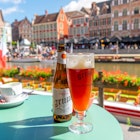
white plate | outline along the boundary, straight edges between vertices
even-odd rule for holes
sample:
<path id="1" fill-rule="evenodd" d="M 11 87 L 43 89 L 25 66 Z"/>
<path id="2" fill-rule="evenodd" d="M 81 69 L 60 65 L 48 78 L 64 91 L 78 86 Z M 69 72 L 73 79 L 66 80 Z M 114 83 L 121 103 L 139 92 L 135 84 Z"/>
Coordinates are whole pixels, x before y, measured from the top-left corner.
<path id="1" fill-rule="evenodd" d="M 17 99 L 9 102 L 1 103 L 0 104 L 0 108 L 9 108 L 17 106 L 22 104 L 28 97 L 28 95 L 26 94 L 20 94 L 17 98 Z"/>

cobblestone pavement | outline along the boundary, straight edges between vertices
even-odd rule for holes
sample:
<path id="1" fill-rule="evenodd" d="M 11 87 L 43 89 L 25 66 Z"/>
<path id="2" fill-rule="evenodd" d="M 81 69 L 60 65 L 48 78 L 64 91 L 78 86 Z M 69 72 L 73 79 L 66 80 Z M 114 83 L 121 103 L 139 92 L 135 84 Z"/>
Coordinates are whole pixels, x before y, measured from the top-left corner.
<path id="1" fill-rule="evenodd" d="M 130 125 L 131 126 L 121 123 L 119 124 L 121 125 L 123 132 L 124 136 L 124 140 L 140 140 L 140 126 L 136 126 Z"/>

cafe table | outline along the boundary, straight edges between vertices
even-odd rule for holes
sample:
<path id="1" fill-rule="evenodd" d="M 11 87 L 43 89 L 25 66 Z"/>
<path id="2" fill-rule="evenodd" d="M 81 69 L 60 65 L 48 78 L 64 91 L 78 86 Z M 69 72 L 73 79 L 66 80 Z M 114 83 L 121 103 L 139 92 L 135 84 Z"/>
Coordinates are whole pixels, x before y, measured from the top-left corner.
<path id="1" fill-rule="evenodd" d="M 123 140 L 123 135 L 122 130 L 116 118 L 104 109 L 94 104 L 93 104 L 87 112 L 87 117 L 86 115 L 85 120 L 87 120 L 93 124 L 93 129 L 91 132 L 84 134 L 78 135 L 80 134 L 75 134 L 69 131 L 68 127 L 72 122 L 76 120 L 74 116 L 70 121 L 62 123 L 56 123 L 53 121 L 52 112 L 52 96 L 36 95 L 30 95 L 29 98 L 24 101 L 21 105 L 11 108 L 0 109 L 0 140 L 74 140 L 72 139 L 79 140 Z"/>

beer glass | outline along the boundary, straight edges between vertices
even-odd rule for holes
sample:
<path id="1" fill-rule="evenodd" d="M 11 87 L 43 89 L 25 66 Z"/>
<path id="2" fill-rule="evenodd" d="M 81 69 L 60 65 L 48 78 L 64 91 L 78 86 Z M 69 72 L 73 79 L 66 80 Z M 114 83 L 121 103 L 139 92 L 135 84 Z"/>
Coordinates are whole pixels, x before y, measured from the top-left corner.
<path id="1" fill-rule="evenodd" d="M 95 63 L 94 60 L 94 54 L 92 53 L 69 53 L 68 55 L 67 53 L 66 64 L 67 73 L 68 83 L 72 100 L 73 104 L 73 108 L 76 113 L 77 119 L 78 117 L 77 122 L 74 123 L 69 126 L 69 130 L 75 133 L 80 134 L 86 133 L 91 131 L 93 127 L 91 123 L 85 122 L 84 121 L 85 114 L 87 109 L 88 109 L 89 101 L 91 93 L 93 80 L 94 68 Z"/>

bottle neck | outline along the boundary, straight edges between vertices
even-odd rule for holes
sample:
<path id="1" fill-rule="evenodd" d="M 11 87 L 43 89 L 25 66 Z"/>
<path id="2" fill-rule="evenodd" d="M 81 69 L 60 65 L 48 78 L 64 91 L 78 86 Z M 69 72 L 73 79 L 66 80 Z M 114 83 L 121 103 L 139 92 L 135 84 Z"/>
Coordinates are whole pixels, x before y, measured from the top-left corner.
<path id="1" fill-rule="evenodd" d="M 58 50 L 57 63 L 64 64 L 66 64 L 66 52 L 64 47 L 59 47 Z"/>

